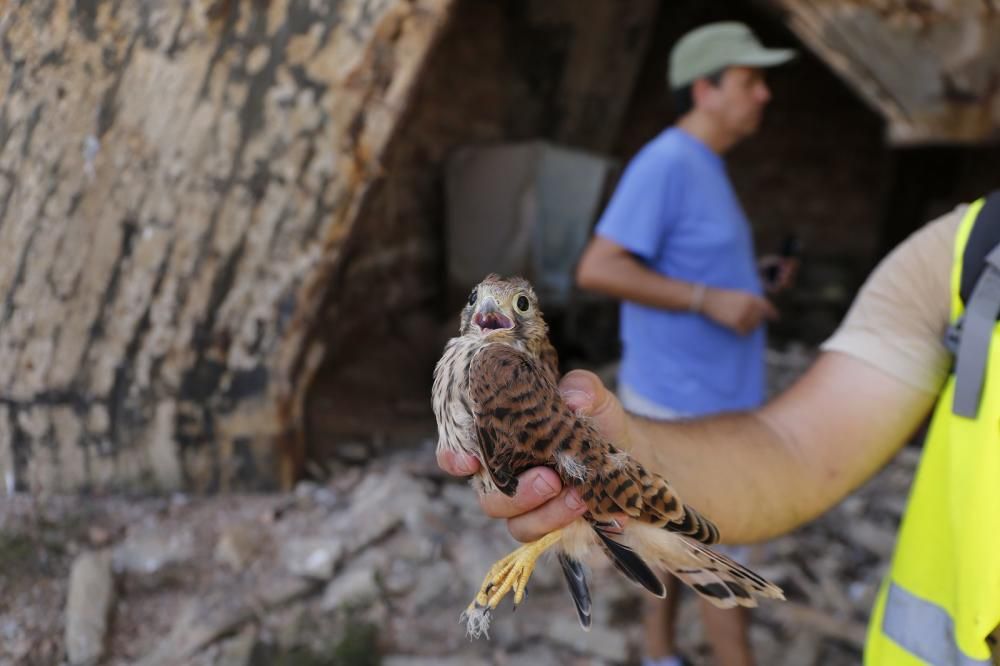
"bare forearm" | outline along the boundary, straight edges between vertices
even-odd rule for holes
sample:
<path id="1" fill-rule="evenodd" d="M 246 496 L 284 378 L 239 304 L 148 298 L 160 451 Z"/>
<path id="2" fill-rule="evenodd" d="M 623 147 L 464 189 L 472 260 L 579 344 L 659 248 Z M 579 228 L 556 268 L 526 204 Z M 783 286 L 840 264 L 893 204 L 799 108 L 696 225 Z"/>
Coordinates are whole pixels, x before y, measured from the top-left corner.
<path id="1" fill-rule="evenodd" d="M 823 513 L 873 475 L 907 441 L 933 405 L 934 396 L 917 391 L 862 362 L 839 354 L 825 354 L 793 388 L 758 412 L 723 415 L 682 423 L 632 422 L 629 440 L 633 454 L 671 482 L 684 500 L 717 522 L 725 542 L 757 541 L 785 533 Z"/>
<path id="2" fill-rule="evenodd" d="M 694 284 L 666 277 L 648 268 L 635 258 L 626 253 L 618 254 L 597 254 L 588 252 L 581 260 L 577 273 L 577 283 L 581 288 L 599 292 L 616 298 L 666 310 L 687 310 L 691 307 L 695 290 Z"/>
<path id="3" fill-rule="evenodd" d="M 786 440 L 761 417 L 752 413 L 736 413 L 682 423 L 658 423 L 647 421 L 635 424 L 639 435 L 633 439 L 633 454 L 671 482 L 684 500 L 717 523 L 726 542 L 750 542 L 766 539 L 793 529 L 819 514 L 835 501 L 838 492 L 828 484 L 819 492 L 811 475 L 810 463 L 793 443 Z"/>

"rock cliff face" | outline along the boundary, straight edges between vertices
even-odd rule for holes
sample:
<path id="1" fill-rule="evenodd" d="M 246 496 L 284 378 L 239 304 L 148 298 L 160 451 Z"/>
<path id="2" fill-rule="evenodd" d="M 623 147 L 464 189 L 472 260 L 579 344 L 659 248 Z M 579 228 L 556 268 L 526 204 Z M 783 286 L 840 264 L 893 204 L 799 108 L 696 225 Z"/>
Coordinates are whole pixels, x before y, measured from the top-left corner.
<path id="1" fill-rule="evenodd" d="M 310 332 L 338 256 L 369 190 L 419 71 L 447 16 L 451 0 L 317 2 L 312 0 L 155 2 L 16 0 L 0 4 L 0 291 L 0 472 L 9 490 L 82 489 L 134 483 L 170 488 L 217 489 L 288 482 L 302 457 L 302 398 L 324 350 Z"/>
<path id="2" fill-rule="evenodd" d="M 1000 94 L 996 82 L 1000 69 L 1000 44 L 995 36 L 1000 28 L 1000 7 L 995 0 L 946 0 L 930 3 L 913 3 L 900 0 L 763 0 L 759 3 L 776 7 L 786 14 L 786 23 L 828 66 L 886 120 L 890 142 L 903 145 L 953 143 L 982 144 L 1000 137 Z"/>

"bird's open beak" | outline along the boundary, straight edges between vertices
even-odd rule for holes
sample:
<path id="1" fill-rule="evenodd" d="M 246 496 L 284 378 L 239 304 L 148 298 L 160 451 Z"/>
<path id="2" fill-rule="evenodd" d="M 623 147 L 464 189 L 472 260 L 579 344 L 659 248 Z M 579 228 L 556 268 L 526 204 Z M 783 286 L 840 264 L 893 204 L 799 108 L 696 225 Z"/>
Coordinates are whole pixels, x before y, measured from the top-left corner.
<path id="1" fill-rule="evenodd" d="M 513 328 L 513 321 L 501 312 L 495 300 L 491 297 L 487 297 L 483 299 L 481 304 L 473 318 L 473 323 L 479 327 L 482 331 L 492 331 L 509 329 Z"/>

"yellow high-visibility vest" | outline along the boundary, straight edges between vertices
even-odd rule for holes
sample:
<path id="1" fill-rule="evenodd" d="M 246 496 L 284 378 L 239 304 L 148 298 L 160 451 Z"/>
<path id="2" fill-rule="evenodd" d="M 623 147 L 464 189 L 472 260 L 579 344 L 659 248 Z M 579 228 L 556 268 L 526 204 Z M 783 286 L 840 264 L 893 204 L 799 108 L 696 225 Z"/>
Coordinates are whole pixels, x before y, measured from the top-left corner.
<path id="1" fill-rule="evenodd" d="M 990 318 L 980 317 L 980 374 L 970 393 L 963 372 L 952 371 L 936 407 L 899 535 L 891 568 L 881 588 L 869 624 L 864 663 L 869 666 L 932 664 L 936 666 L 992 664 L 987 637 L 1000 623 L 1000 340 L 995 314 Z M 966 334 L 971 330 L 972 301 L 963 298 L 963 261 L 972 231 L 987 199 L 981 199 L 970 206 L 957 232 L 951 282 L 951 311 L 952 331 L 962 321 L 962 335 L 956 369 L 962 369 Z M 960 402 L 968 402 L 973 395 L 973 417 L 958 415 Z M 1000 270 L 991 276 L 1000 284 Z"/>

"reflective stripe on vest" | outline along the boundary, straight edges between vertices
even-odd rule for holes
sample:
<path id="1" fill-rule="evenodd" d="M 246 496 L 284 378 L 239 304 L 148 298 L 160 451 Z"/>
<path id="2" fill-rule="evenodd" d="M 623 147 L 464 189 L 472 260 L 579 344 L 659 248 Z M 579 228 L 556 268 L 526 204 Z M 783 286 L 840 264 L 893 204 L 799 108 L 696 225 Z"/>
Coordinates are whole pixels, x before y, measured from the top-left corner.
<path id="1" fill-rule="evenodd" d="M 963 654 L 954 641 L 954 628 L 952 619 L 944 608 L 919 598 L 890 581 L 882 626 L 883 633 L 909 652 L 931 664 L 963 666 L 988 666 L 992 662 L 988 659 L 976 659 Z"/>

